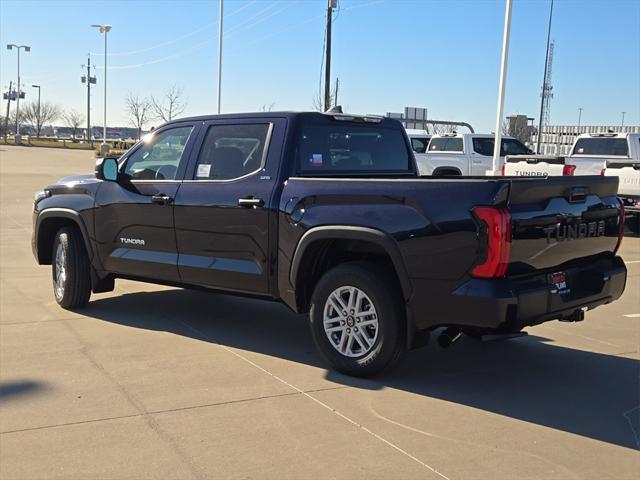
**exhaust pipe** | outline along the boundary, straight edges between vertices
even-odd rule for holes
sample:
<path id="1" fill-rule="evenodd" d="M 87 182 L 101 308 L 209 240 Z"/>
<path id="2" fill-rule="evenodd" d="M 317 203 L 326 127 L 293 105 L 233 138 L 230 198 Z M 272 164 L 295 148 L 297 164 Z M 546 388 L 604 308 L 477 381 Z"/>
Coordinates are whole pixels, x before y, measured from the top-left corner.
<path id="1" fill-rule="evenodd" d="M 559 321 L 568 322 L 576 322 L 583 321 L 585 317 L 585 312 L 587 309 L 585 308 L 581 308 L 583 309 L 578 309 L 576 310 L 571 314 L 567 316 L 562 317 Z"/>
<path id="2" fill-rule="evenodd" d="M 438 337 L 438 344 L 443 348 L 448 348 L 462 336 L 462 333 L 460 329 L 455 327 L 447 327 Z"/>

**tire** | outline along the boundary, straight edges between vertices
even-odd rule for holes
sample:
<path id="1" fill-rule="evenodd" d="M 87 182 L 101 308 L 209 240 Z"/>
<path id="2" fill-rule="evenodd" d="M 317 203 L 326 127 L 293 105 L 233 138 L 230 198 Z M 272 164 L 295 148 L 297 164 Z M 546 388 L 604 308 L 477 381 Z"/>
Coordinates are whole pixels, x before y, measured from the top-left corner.
<path id="1" fill-rule="evenodd" d="M 313 340 L 320 354 L 335 370 L 351 376 L 366 377 L 375 375 L 397 363 L 406 349 L 406 330 L 403 298 L 392 271 L 368 262 L 348 262 L 331 269 L 319 280 L 312 295 L 310 313 L 310 323 Z M 358 306 L 349 302 L 353 297 L 358 299 Z M 325 331 L 325 318 L 330 331 Z M 347 310 L 339 311 L 338 305 L 342 308 L 346 306 Z"/>
<path id="2" fill-rule="evenodd" d="M 54 295 L 56 301 L 62 308 L 71 309 L 82 307 L 88 303 L 91 293 L 90 265 L 82 236 L 77 228 L 65 227 L 57 231 L 53 246 L 52 257 L 52 275 Z"/>

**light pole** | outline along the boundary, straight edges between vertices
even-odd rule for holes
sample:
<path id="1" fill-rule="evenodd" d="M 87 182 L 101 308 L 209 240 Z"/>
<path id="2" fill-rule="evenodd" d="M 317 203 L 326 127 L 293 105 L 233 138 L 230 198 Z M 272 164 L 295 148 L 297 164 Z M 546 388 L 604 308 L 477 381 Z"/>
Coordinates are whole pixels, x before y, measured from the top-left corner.
<path id="1" fill-rule="evenodd" d="M 218 47 L 218 60 L 217 75 L 218 79 L 217 86 L 217 113 L 220 114 L 221 112 L 221 90 L 222 68 L 222 51 L 223 29 L 223 0 L 219 0 L 219 24 Z"/>
<path id="2" fill-rule="evenodd" d="M 498 175 L 498 170 L 500 167 L 499 162 L 501 150 L 501 128 L 504 105 L 504 99 L 506 84 L 508 60 L 510 35 L 512 5 L 511 0 L 506 0 L 503 36 L 502 51 L 500 71 L 497 108 L 494 146 L 491 176 Z"/>
<path id="3" fill-rule="evenodd" d="M 622 117 L 621 126 L 624 126 L 624 122 L 625 116 L 627 112 L 623 111 L 624 112 L 620 112 L 622 113 Z"/>
<path id="4" fill-rule="evenodd" d="M 31 86 L 38 89 L 38 93 L 37 114 L 37 136 L 39 139 L 40 135 L 40 131 L 42 126 L 41 123 L 41 86 L 39 85 L 35 85 L 35 84 Z"/>
<path id="5" fill-rule="evenodd" d="M 21 144 L 20 133 L 20 122 L 19 107 L 21 95 L 20 72 L 20 50 L 23 49 L 27 52 L 30 52 L 30 46 L 25 45 L 7 44 L 7 49 L 11 50 L 16 47 L 17 51 L 17 88 L 16 111 L 16 134 L 14 139 L 16 144 Z"/>
<path id="6" fill-rule="evenodd" d="M 583 109 L 584 108 L 580 107 L 578 108 L 579 114 L 578 123 L 578 127 L 580 127 L 581 123 L 581 117 Z"/>
<path id="7" fill-rule="evenodd" d="M 94 27 L 99 28 L 100 33 L 104 35 L 104 94 L 103 129 L 103 141 L 100 148 L 100 154 L 105 155 L 108 153 L 109 149 L 107 142 L 106 144 L 107 121 L 107 33 L 111 30 L 112 26 L 108 24 L 103 25 L 101 24 L 95 24 L 90 26 Z"/>

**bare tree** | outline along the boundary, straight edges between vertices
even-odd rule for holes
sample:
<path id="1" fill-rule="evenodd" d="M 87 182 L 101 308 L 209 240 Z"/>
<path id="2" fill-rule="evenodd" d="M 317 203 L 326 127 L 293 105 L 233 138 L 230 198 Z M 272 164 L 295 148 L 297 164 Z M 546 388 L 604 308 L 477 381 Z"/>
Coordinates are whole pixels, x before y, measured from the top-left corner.
<path id="1" fill-rule="evenodd" d="M 76 138 L 76 134 L 78 129 L 80 125 L 84 122 L 85 118 L 82 114 L 74 110 L 70 110 L 63 114 L 63 119 L 66 126 L 72 129 L 72 138 L 75 142 Z"/>
<path id="2" fill-rule="evenodd" d="M 261 108 L 261 111 L 266 112 L 270 112 L 272 111 L 274 106 L 275 106 L 275 102 L 270 103 L 272 104 L 263 104 Z"/>
<path id="3" fill-rule="evenodd" d="M 183 113 L 187 106 L 187 102 L 183 97 L 183 90 L 176 85 L 173 85 L 162 97 L 158 99 L 151 95 L 151 104 L 157 119 L 161 119 L 165 122 L 169 121 Z"/>
<path id="4" fill-rule="evenodd" d="M 125 99 L 126 105 L 126 109 L 129 115 L 130 122 L 137 130 L 137 136 L 140 140 L 142 131 L 148 120 L 151 114 L 152 104 L 148 98 L 140 98 L 136 95 L 129 93 Z"/>
<path id="5" fill-rule="evenodd" d="M 36 136 L 40 137 L 41 132 L 44 125 L 51 122 L 59 117 L 61 113 L 61 110 L 59 106 L 48 102 L 42 102 L 39 106 L 37 102 L 29 102 L 20 110 L 21 123 L 24 123 L 36 132 Z"/>

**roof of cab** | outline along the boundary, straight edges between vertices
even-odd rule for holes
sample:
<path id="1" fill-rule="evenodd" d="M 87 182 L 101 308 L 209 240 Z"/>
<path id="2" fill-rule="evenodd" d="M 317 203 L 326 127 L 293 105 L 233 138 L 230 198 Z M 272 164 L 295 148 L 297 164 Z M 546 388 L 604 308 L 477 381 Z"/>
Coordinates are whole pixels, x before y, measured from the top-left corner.
<path id="1" fill-rule="evenodd" d="M 387 126 L 394 125 L 403 128 L 401 123 L 394 119 L 386 117 L 371 115 L 366 115 L 347 113 L 325 113 L 310 111 L 280 111 L 276 112 L 245 112 L 218 114 L 213 114 L 181 118 L 172 120 L 163 125 L 184 122 L 202 122 L 215 120 L 265 118 L 278 118 L 295 119 L 300 118 L 321 120 L 325 120 L 329 117 L 333 117 L 337 120 L 339 116 L 342 121 L 349 121 L 348 118 L 358 119 L 373 118 L 380 119 L 380 123 Z"/>

